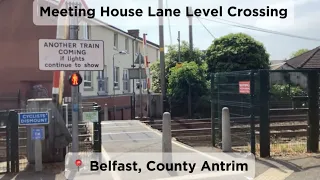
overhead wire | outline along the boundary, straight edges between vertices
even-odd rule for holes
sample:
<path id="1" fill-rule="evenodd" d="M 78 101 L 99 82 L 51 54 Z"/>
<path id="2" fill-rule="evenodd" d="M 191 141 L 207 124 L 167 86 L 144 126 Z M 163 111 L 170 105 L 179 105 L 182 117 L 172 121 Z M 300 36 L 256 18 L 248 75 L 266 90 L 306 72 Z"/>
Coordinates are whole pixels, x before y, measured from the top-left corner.
<path id="1" fill-rule="evenodd" d="M 168 15 L 168 25 L 169 31 L 170 41 L 170 45 L 172 45 L 172 38 L 171 27 L 170 18 Z M 166 8 L 169 9 L 168 6 L 168 0 L 166 0 Z"/>
<path id="2" fill-rule="evenodd" d="M 213 39 L 217 39 L 216 38 L 210 31 L 202 22 L 199 18 L 198 16 L 197 18 L 198 20 L 201 24 L 206 30 L 213 38 Z"/>
<path id="3" fill-rule="evenodd" d="M 255 31 L 263 32 L 272 34 L 285 36 L 295 38 L 307 40 L 316 41 L 320 41 L 320 39 L 307 37 L 303 36 L 295 35 L 281 32 L 257 27 L 243 24 L 227 20 L 226 20 L 219 18 L 215 18 L 221 21 L 219 21 L 215 20 L 206 18 L 199 17 L 197 18 L 205 20 L 218 23 L 232 26 L 240 28 L 247 29 Z M 204 27 L 205 27 L 203 23 L 202 23 Z M 224 22 L 221 22 L 222 21 Z"/>

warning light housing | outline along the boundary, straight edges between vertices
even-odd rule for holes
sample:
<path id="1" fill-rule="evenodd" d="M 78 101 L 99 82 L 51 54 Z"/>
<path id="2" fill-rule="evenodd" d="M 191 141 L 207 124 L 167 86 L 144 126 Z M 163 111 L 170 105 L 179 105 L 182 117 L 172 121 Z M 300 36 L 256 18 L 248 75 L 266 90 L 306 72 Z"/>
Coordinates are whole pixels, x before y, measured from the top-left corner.
<path id="1" fill-rule="evenodd" d="M 70 77 L 69 78 L 69 84 L 72 86 L 79 86 L 82 82 L 82 78 L 80 74 L 78 73 L 72 73 Z"/>

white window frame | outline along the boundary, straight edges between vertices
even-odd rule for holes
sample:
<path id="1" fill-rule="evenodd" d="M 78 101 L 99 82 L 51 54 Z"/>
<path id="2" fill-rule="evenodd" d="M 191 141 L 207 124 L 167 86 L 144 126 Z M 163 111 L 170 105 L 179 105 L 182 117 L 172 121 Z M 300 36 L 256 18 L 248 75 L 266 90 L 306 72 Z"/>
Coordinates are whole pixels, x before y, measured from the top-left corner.
<path id="1" fill-rule="evenodd" d="M 120 67 L 116 67 L 115 65 L 114 69 L 115 67 L 114 72 L 114 87 L 115 89 L 119 89 L 120 87 Z"/>
<path id="2" fill-rule="evenodd" d="M 113 39 L 113 43 L 114 49 L 118 49 L 118 33 L 115 32 L 114 35 Z"/>
<path id="3" fill-rule="evenodd" d="M 125 39 L 125 47 L 126 53 L 129 53 L 129 39 L 127 36 Z"/>
<path id="4" fill-rule="evenodd" d="M 90 71 L 84 71 L 84 76 L 83 80 L 84 84 L 84 88 L 91 88 L 92 86 L 92 72 Z"/>
<path id="5" fill-rule="evenodd" d="M 146 79 L 142 79 L 142 89 L 147 89 L 147 83 Z"/>
<path id="6" fill-rule="evenodd" d="M 128 69 L 123 69 L 123 79 L 125 80 L 129 80 L 129 76 Z"/>
<path id="7" fill-rule="evenodd" d="M 129 92 L 130 88 L 129 85 L 130 87 L 130 81 L 129 76 L 128 69 L 123 69 L 123 91 L 125 92 Z"/>
<path id="8" fill-rule="evenodd" d="M 92 78 L 93 80 L 92 76 L 92 74 L 93 76 L 92 71 L 84 71 L 84 88 L 92 88 Z M 89 38 L 89 27 L 87 23 L 86 22 L 82 22 L 83 31 L 82 32 L 83 39 L 88 40 Z"/>

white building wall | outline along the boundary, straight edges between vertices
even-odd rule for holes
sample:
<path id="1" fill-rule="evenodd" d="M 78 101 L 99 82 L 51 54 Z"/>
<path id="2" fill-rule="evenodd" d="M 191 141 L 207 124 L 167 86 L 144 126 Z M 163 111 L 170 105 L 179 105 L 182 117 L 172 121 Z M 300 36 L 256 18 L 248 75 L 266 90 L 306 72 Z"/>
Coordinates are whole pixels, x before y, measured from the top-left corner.
<path id="1" fill-rule="evenodd" d="M 296 85 L 300 85 L 301 87 L 306 88 L 307 86 L 307 75 L 303 73 L 299 72 L 290 72 L 290 79 L 292 83 Z M 284 73 L 280 72 L 272 72 L 271 70 L 270 78 L 271 84 L 285 84 Z M 277 69 L 275 70 L 293 70 L 295 69 L 291 67 L 286 64 L 283 65 Z"/>
<path id="2" fill-rule="evenodd" d="M 114 66 L 119 68 L 119 88 L 116 87 L 115 94 L 133 93 L 133 80 L 130 81 L 129 86 L 129 91 L 124 91 L 123 82 L 123 70 L 131 67 L 133 63 L 132 52 L 133 54 L 132 43 L 135 41 L 132 37 L 117 31 L 115 31 L 103 26 L 90 26 L 89 31 L 89 39 L 94 40 L 104 40 L 105 63 L 104 76 L 108 78 L 108 91 L 107 89 L 108 95 L 113 95 L 113 56 L 115 57 Z M 97 77 L 100 72 L 94 71 L 96 72 L 92 72 L 91 81 L 91 87 L 85 87 L 83 82 L 80 87 L 80 91 L 83 96 L 98 96 L 98 81 Z M 159 49 L 149 44 L 147 50 L 150 64 L 158 59 L 159 53 Z M 126 51 L 126 38 L 128 38 L 129 46 L 128 53 L 124 55 L 116 54 L 120 51 Z M 114 47 L 114 34 L 116 33 L 118 37 L 118 48 Z M 79 40 L 82 37 L 84 30 L 82 26 L 79 31 Z M 141 54 L 143 54 L 142 44 L 142 40 L 137 40 L 140 47 Z M 137 94 L 139 94 L 139 89 L 136 89 L 136 84 L 134 89 Z M 85 77 L 85 72 L 80 72 L 83 78 Z M 136 51 L 134 51 L 135 57 L 136 60 Z M 136 63 L 136 69 L 138 66 Z"/>

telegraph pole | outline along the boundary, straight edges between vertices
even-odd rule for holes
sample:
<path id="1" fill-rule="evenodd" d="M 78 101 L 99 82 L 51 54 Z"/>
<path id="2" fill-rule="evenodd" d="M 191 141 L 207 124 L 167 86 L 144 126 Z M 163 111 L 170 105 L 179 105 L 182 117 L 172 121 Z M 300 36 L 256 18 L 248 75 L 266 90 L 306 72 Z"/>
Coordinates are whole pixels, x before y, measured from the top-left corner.
<path id="1" fill-rule="evenodd" d="M 163 16 L 159 16 L 159 41 L 160 49 L 159 47 L 160 53 L 160 71 L 161 89 L 161 100 L 160 105 L 162 114 L 165 110 L 165 104 L 164 102 L 166 98 L 166 92 L 165 69 L 165 65 L 164 48 L 164 28 L 163 24 L 164 24 Z M 163 0 L 158 0 L 158 3 L 159 9 L 163 9 Z"/>
<path id="2" fill-rule="evenodd" d="M 192 20 L 192 16 L 190 16 L 189 19 L 189 41 L 190 51 L 190 55 L 192 55 L 193 47 L 193 29 Z M 189 12 L 190 10 L 189 14 L 193 13 L 192 12 L 192 7 L 189 7 Z"/>
<path id="3" fill-rule="evenodd" d="M 139 57 L 138 55 L 139 65 L 139 91 L 140 97 L 139 95 L 140 105 L 140 119 L 142 122 L 143 118 L 142 120 L 143 116 L 142 101 L 142 56 L 139 50 Z"/>
<path id="4" fill-rule="evenodd" d="M 79 144 L 78 129 L 79 109 L 79 86 L 71 86 L 72 106 L 72 152 L 79 152 Z M 69 17 L 71 22 L 69 28 L 69 39 L 72 40 L 78 40 L 78 25 L 76 25 L 78 20 L 76 17 Z M 67 6 L 72 6 L 73 9 L 74 7 L 74 3 L 68 3 Z M 82 5 L 81 4 L 77 4 L 78 7 Z"/>
<path id="5" fill-rule="evenodd" d="M 133 85 L 132 83 L 133 97 L 133 107 L 134 107 L 132 111 L 132 117 L 133 119 L 137 116 L 135 114 L 136 108 L 136 102 L 135 87 L 135 79 L 132 79 Z M 132 66 L 130 67 L 135 68 L 135 45 L 134 45 L 136 41 L 136 36 L 132 42 Z"/>
<path id="6" fill-rule="evenodd" d="M 190 56 L 192 59 L 193 55 L 193 32 L 192 17 L 194 16 L 190 16 L 189 19 L 189 40 Z M 191 89 L 191 85 L 192 84 L 188 83 L 188 115 L 190 119 L 192 115 L 192 106 L 191 102 L 192 104 Z M 192 12 L 192 7 L 189 7 L 189 12 L 190 10 L 189 14 L 193 13 Z"/>

